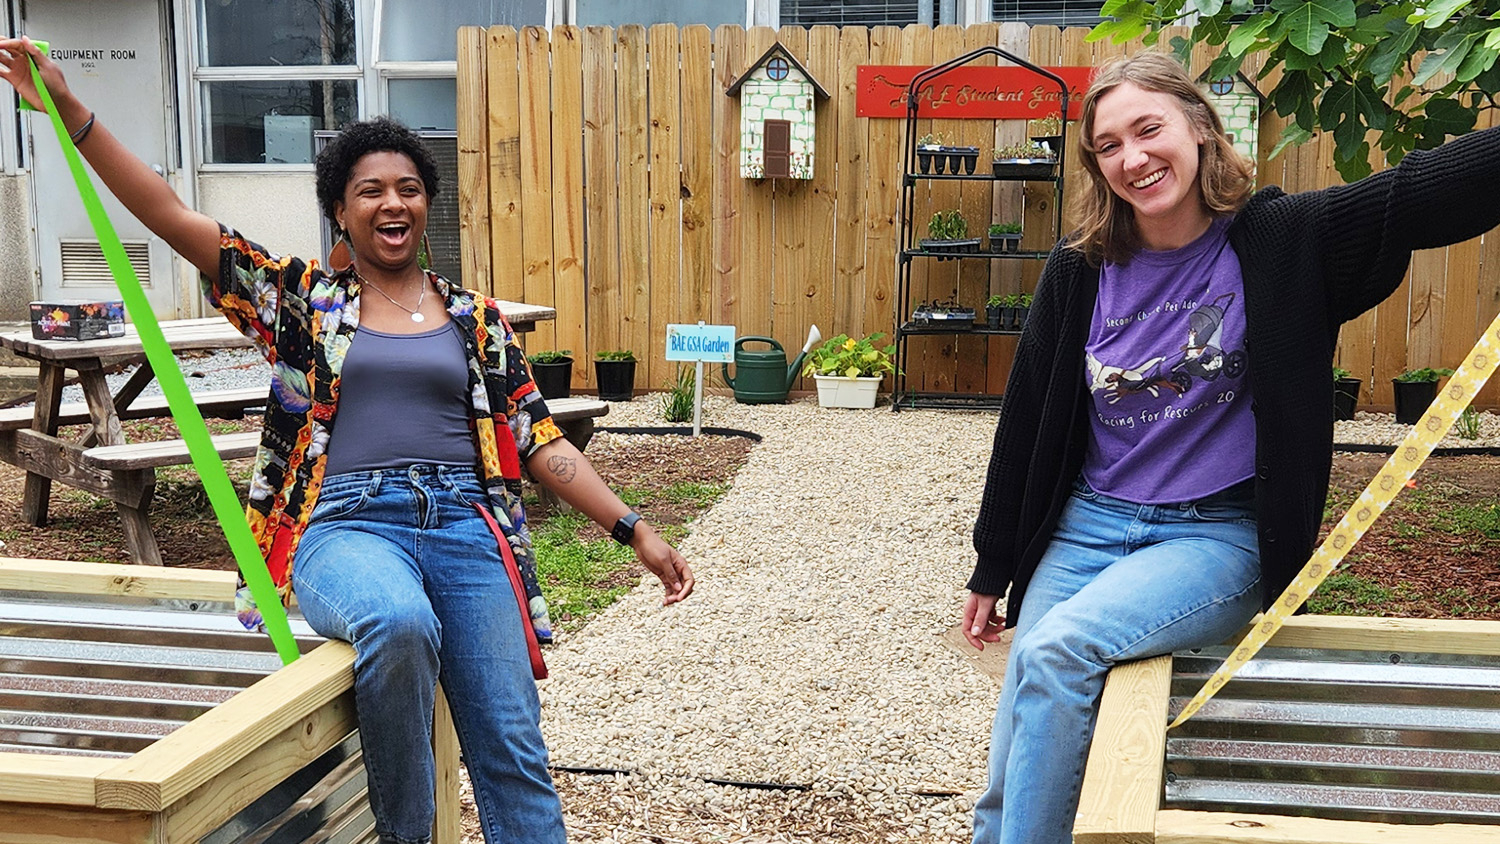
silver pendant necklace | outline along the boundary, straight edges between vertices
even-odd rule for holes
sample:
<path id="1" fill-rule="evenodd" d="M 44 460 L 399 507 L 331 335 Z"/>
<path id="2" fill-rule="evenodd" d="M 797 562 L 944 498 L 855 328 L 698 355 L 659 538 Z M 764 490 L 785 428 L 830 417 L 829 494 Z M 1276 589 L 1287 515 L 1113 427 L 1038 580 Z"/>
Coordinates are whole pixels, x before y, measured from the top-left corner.
<path id="1" fill-rule="evenodd" d="M 424 276 L 415 310 L 406 307 L 389 295 L 384 290 L 365 279 L 355 269 L 354 274 L 363 286 L 367 286 L 373 289 L 397 307 L 407 312 L 414 323 L 421 323 L 425 321 L 425 317 L 420 311 L 429 284 Z"/>

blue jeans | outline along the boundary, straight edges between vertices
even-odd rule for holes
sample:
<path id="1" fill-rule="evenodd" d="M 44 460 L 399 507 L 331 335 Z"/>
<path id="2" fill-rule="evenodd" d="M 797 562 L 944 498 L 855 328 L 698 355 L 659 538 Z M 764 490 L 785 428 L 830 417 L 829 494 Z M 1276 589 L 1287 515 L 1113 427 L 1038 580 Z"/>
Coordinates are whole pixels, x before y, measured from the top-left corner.
<path id="1" fill-rule="evenodd" d="M 493 534 L 469 502 L 485 500 L 472 468 L 416 465 L 408 469 L 345 473 L 327 478 L 294 559 L 293 584 L 307 622 L 321 635 L 351 642 L 356 651 L 354 691 L 371 803 L 381 841 L 422 844 L 430 840 L 435 813 L 431 725 L 436 683 L 440 680 L 450 704 L 487 842 L 564 842 L 562 811 L 547 768 L 548 757 L 539 725 L 540 705 L 530 666 L 520 613 Z"/>
<path id="2" fill-rule="evenodd" d="M 1085 765 L 1106 673 L 1114 664 L 1222 642 L 1245 624 L 1260 608 L 1262 594 L 1253 493 L 1245 483 L 1195 502 L 1144 506 L 1099 494 L 1080 479 L 1063 510 L 1055 534 L 1027 588 L 1017 622 L 991 738 L 988 787 L 975 807 L 975 844 L 1069 844 Z"/>

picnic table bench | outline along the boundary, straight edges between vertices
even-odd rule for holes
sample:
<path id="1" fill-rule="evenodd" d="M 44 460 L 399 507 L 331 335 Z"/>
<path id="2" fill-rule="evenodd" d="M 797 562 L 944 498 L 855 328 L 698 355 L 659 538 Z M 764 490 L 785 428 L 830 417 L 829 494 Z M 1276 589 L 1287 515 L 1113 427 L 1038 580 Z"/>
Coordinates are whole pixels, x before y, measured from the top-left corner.
<path id="1" fill-rule="evenodd" d="M 147 517 L 158 467 L 191 463 L 191 457 L 182 439 L 140 443 L 127 443 L 120 421 L 170 416 L 164 397 L 141 394 L 156 375 L 143 357 L 144 345 L 131 325 L 123 337 L 86 341 L 36 340 L 26 331 L 0 332 L 0 346 L 39 364 L 37 400 L 35 407 L 0 409 L 0 459 L 27 471 L 22 502 L 22 517 L 32 525 L 45 525 L 52 481 L 59 481 L 115 502 L 132 561 L 161 566 L 160 552 Z M 162 322 L 163 333 L 174 352 L 249 348 L 250 342 L 221 317 Z M 569 440 L 582 451 L 593 434 L 595 418 L 608 412 L 606 403 L 589 399 L 562 399 L 549 402 L 553 416 Z M 199 392 L 193 395 L 204 417 L 240 419 L 246 411 L 266 405 L 269 387 Z M 516 332 L 530 331 L 536 321 L 556 318 L 554 308 L 501 301 L 500 306 Z M 253 456 L 259 437 L 256 433 L 215 435 L 213 442 L 223 459 Z M 141 365 L 114 394 L 104 376 L 106 360 L 141 359 Z M 63 404 L 60 399 L 68 369 L 76 370 L 85 401 Z M 57 437 L 59 428 L 80 423 L 92 426 L 81 439 L 71 442 Z"/>

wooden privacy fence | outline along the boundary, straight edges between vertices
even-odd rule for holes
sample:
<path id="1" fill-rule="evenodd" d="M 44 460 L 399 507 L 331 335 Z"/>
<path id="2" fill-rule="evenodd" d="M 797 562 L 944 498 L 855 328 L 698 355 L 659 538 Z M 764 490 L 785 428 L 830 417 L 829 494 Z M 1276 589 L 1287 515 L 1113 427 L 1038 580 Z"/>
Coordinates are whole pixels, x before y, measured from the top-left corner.
<path id="1" fill-rule="evenodd" d="M 639 357 L 638 388 L 661 388 L 675 371 L 664 359 L 665 323 L 703 321 L 737 326 L 737 335 L 773 336 L 793 355 L 813 322 L 827 335 L 893 331 L 904 120 L 856 117 L 856 70 L 861 64 L 932 65 L 985 45 L 995 45 L 1039 65 L 1089 66 L 1142 47 L 1085 42 L 1087 29 L 988 23 L 968 26 L 757 28 L 686 26 L 462 28 L 458 36 L 459 197 L 465 282 L 503 298 L 557 307 L 557 322 L 538 325 L 527 346 L 572 350 L 575 387 L 591 387 L 593 352 L 629 348 Z M 1338 363 L 1364 379 L 1362 406 L 1391 407 L 1390 378 L 1408 367 L 1456 365 L 1500 306 L 1500 236 L 1491 235 L 1451 247 L 1419 253 L 1401 290 L 1378 308 L 1344 327 Z M 778 39 L 831 95 L 817 107 L 815 179 L 747 181 L 738 175 L 739 103 L 723 91 Z M 930 183 L 919 188 L 914 215 L 919 236 L 933 211 L 959 207 L 976 233 L 991 222 L 1018 216 L 1026 222 L 1025 248 L 1047 248 L 1055 239 L 1050 183 Z M 910 368 L 914 390 L 1002 391 L 1015 345 L 1014 337 L 914 337 Z M 924 261 L 914 268 L 912 301 L 950 299 L 981 309 L 988 294 L 1034 290 L 1040 261 Z M 1261 118 L 1259 181 L 1296 191 L 1337 184 L 1329 137 L 1266 159 L 1286 122 L 1267 113 Z M 992 147 L 1024 140 L 1024 120 L 923 120 L 917 129 L 981 148 L 981 167 Z M 1082 182 L 1074 146 L 1065 173 L 1070 192 Z M 1476 404 L 1500 405 L 1500 384 L 1489 384 Z M 1192 62 L 1199 73 L 1212 56 L 1201 50 Z"/>

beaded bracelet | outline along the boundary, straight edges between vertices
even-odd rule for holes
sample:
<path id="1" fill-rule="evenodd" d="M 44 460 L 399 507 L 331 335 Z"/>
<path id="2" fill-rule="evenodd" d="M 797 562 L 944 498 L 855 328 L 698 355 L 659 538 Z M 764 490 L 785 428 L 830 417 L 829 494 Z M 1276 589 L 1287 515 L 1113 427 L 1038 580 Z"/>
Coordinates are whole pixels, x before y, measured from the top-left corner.
<path id="1" fill-rule="evenodd" d="M 89 118 L 78 130 L 70 134 L 70 138 L 75 146 L 83 141 L 90 132 L 95 122 L 95 115 L 92 111 Z"/>

